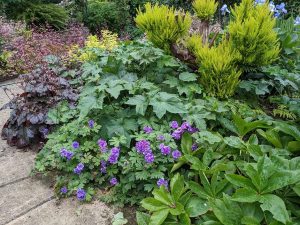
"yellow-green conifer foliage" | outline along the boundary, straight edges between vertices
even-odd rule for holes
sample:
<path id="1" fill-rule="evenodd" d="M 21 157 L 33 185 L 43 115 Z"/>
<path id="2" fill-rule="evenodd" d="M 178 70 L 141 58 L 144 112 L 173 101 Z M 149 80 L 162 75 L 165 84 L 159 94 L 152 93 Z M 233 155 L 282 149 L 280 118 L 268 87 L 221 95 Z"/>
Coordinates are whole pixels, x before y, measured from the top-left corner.
<path id="1" fill-rule="evenodd" d="M 273 30 L 276 21 L 272 13 L 269 8 L 268 3 L 264 4 L 255 5 L 253 0 L 243 0 L 240 5 L 235 5 L 234 9 L 231 11 L 232 17 L 228 27 L 230 42 L 233 48 L 236 49 L 241 56 L 241 60 L 238 64 L 244 69 L 248 69 L 269 64 L 277 58 L 280 51 L 279 44 L 276 32 Z"/>
<path id="2" fill-rule="evenodd" d="M 211 19 L 214 15 L 217 9 L 218 3 L 217 3 L 213 0 L 195 0 L 193 3 L 193 8 L 198 18 L 205 21 L 205 20 L 207 21 Z"/>
<path id="3" fill-rule="evenodd" d="M 152 42 L 158 47 L 170 52 L 170 45 L 174 43 L 179 39 L 185 36 L 188 32 L 191 25 L 192 21 L 190 14 L 177 11 L 172 7 L 164 6 L 165 5 L 159 6 L 158 4 L 152 5 L 148 2 L 145 6 L 145 13 L 139 8 L 137 16 L 135 19 L 137 26 L 147 34 L 148 39 Z"/>
<path id="4" fill-rule="evenodd" d="M 200 81 L 203 86 L 208 94 L 220 98 L 227 98 L 233 95 L 236 88 L 239 82 L 239 78 L 242 72 L 237 68 L 236 63 L 237 60 L 240 60 L 239 55 L 231 47 L 228 41 L 224 40 L 217 46 L 210 47 L 206 44 L 202 46 L 201 37 L 197 36 L 193 36 L 187 40 L 187 45 L 190 50 L 194 54 L 199 65 Z"/>

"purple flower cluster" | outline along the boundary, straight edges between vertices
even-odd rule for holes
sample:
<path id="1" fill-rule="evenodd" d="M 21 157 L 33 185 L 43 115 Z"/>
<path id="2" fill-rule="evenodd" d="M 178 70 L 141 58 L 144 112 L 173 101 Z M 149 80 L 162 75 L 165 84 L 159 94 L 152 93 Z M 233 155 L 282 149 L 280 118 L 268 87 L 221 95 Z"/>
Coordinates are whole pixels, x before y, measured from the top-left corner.
<path id="1" fill-rule="evenodd" d="M 157 138 L 158 141 L 164 141 L 165 139 L 164 135 L 159 135 Z"/>
<path id="2" fill-rule="evenodd" d="M 74 153 L 70 151 L 66 150 L 68 149 L 62 148 L 60 152 L 61 157 L 68 159 L 66 160 L 71 160 L 72 156 L 73 158 Z"/>
<path id="3" fill-rule="evenodd" d="M 146 134 L 149 134 L 153 132 L 153 128 L 152 128 L 149 126 L 145 126 L 143 129 Z"/>
<path id="4" fill-rule="evenodd" d="M 83 163 L 79 163 L 76 167 L 76 169 L 75 167 L 73 171 L 75 171 L 73 172 L 79 175 L 82 171 L 84 168 L 84 164 Z"/>
<path id="5" fill-rule="evenodd" d="M 281 16 L 283 14 L 287 14 L 287 10 L 285 8 L 285 3 L 281 3 L 277 5 L 272 1 L 270 1 L 269 4 L 270 11 L 273 12 L 275 17 L 277 18 Z M 264 0 L 255 0 L 255 4 L 257 5 L 261 5 L 266 3 L 268 1 Z"/>
<path id="6" fill-rule="evenodd" d="M 177 159 L 181 157 L 182 155 L 180 151 L 178 150 L 176 150 L 172 152 L 172 157 L 175 159 Z"/>
<path id="7" fill-rule="evenodd" d="M 162 143 L 159 145 L 159 149 L 160 149 L 162 154 L 165 155 L 169 155 L 171 152 L 171 148 L 170 147 L 165 145 Z"/>
<path id="8" fill-rule="evenodd" d="M 110 183 L 113 187 L 114 186 L 118 184 L 118 182 L 117 178 L 114 177 L 110 179 Z"/>
<path id="9" fill-rule="evenodd" d="M 163 178 L 160 178 L 157 182 L 158 187 L 164 186 L 167 190 L 168 187 L 168 181 Z"/>
<path id="10" fill-rule="evenodd" d="M 172 129 L 176 129 L 171 133 L 172 137 L 176 140 L 180 140 L 184 132 L 194 133 L 199 131 L 199 130 L 191 125 L 187 122 L 183 122 L 181 126 L 178 125 L 177 121 L 172 121 L 170 126 L 171 126 Z"/>
<path id="11" fill-rule="evenodd" d="M 86 196 L 86 191 L 85 193 L 84 189 L 79 188 L 77 191 L 77 196 L 78 200 L 82 201 L 85 200 Z"/>
<path id="12" fill-rule="evenodd" d="M 101 139 L 98 140 L 98 145 L 102 153 L 103 151 L 103 153 L 107 152 L 107 142 L 105 140 Z"/>
<path id="13" fill-rule="evenodd" d="M 106 172 L 107 167 L 105 166 L 107 166 L 107 162 L 103 160 L 101 160 L 100 164 L 101 164 L 100 168 L 100 172 L 103 174 L 107 173 Z"/>
<path id="14" fill-rule="evenodd" d="M 94 121 L 93 120 L 89 120 L 88 123 L 88 125 L 91 129 L 94 128 Z"/>
<path id="15" fill-rule="evenodd" d="M 72 143 L 72 147 L 75 149 L 78 149 L 80 145 L 79 146 L 79 142 L 75 141 Z"/>
<path id="16" fill-rule="evenodd" d="M 138 153 L 143 154 L 144 156 L 145 161 L 148 163 L 153 163 L 155 158 L 151 149 L 150 142 L 146 140 L 141 140 L 137 142 L 135 147 Z"/>
<path id="17" fill-rule="evenodd" d="M 195 143 L 194 143 L 191 148 L 192 151 L 194 151 L 198 149 L 198 145 Z"/>
<path id="18" fill-rule="evenodd" d="M 68 192 L 67 187 L 66 188 L 65 186 L 61 188 L 60 191 L 62 194 L 66 194 Z"/>
<path id="19" fill-rule="evenodd" d="M 116 164 L 118 160 L 120 152 L 120 148 L 116 147 L 115 147 L 111 149 L 111 151 L 108 161 L 112 164 Z"/>

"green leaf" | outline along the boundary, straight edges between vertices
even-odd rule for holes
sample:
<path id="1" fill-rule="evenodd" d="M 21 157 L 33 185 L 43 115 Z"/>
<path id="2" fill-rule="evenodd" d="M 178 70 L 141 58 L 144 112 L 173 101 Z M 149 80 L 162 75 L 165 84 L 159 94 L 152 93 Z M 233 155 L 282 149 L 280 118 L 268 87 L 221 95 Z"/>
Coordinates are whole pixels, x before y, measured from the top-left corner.
<path id="1" fill-rule="evenodd" d="M 184 207 L 181 203 L 177 202 L 173 205 L 176 207 L 173 207 L 173 206 L 169 208 L 170 215 L 171 213 L 173 216 L 177 216 L 183 213 L 184 213 Z"/>
<path id="2" fill-rule="evenodd" d="M 185 155 L 185 159 L 191 164 L 191 168 L 198 171 L 201 170 L 206 170 L 207 167 L 200 161 L 200 159 L 194 156 L 190 155 Z"/>
<path id="3" fill-rule="evenodd" d="M 233 195 L 232 198 L 233 201 L 242 202 L 250 203 L 257 202 L 259 200 L 259 196 L 256 191 L 252 190 L 254 189 L 245 188 L 241 188 L 237 190 L 236 191 Z"/>
<path id="4" fill-rule="evenodd" d="M 241 149 L 245 146 L 245 144 L 239 137 L 233 136 L 229 136 L 231 137 L 225 137 L 224 140 L 225 144 L 226 144 L 234 148 Z"/>
<path id="5" fill-rule="evenodd" d="M 171 192 L 172 196 L 173 197 L 175 201 L 179 201 L 178 200 L 184 192 L 184 181 L 183 176 L 180 176 L 178 172 L 171 180 L 170 185 Z"/>
<path id="6" fill-rule="evenodd" d="M 150 198 L 146 198 L 141 201 L 141 206 L 146 209 L 152 212 L 155 211 L 157 211 L 168 208 L 168 206 L 160 201 L 156 199 L 149 197 Z"/>
<path id="7" fill-rule="evenodd" d="M 104 96 L 102 93 L 101 96 L 98 98 L 96 98 L 96 96 L 91 95 L 80 98 L 78 105 L 78 109 L 80 110 L 80 117 L 83 118 L 88 115 L 89 112 L 93 109 L 102 109 L 103 104 Z"/>
<path id="8" fill-rule="evenodd" d="M 148 104 L 146 97 L 145 97 L 141 95 L 137 95 L 131 98 L 129 98 L 129 99 L 126 103 L 126 104 L 131 105 L 135 105 L 136 107 L 136 113 L 137 113 L 144 116 L 147 108 Z"/>
<path id="9" fill-rule="evenodd" d="M 128 220 L 124 218 L 124 216 L 122 212 L 120 212 L 116 214 L 113 219 L 112 224 L 113 225 L 124 225 L 128 223 Z"/>
<path id="10" fill-rule="evenodd" d="M 153 192 L 154 198 L 162 203 L 166 205 L 170 205 L 174 204 L 173 200 L 170 195 L 162 185 L 159 189 L 155 189 Z"/>
<path id="11" fill-rule="evenodd" d="M 207 201 L 202 199 L 198 197 L 192 197 L 188 202 L 186 206 L 186 211 L 189 215 L 191 217 L 196 217 L 204 214 L 208 212 L 209 208 L 210 208 L 208 203 Z"/>
<path id="12" fill-rule="evenodd" d="M 191 134 L 187 133 L 184 133 L 181 140 L 181 149 L 184 154 L 189 154 L 191 151 L 192 146 L 193 142 Z"/>
<path id="13" fill-rule="evenodd" d="M 164 209 L 157 211 L 152 214 L 150 218 L 150 222 L 149 225 L 159 225 L 163 224 L 163 223 L 166 219 L 169 213 L 169 209 Z"/>
<path id="14" fill-rule="evenodd" d="M 139 225 L 148 225 L 150 221 L 150 215 L 147 214 L 142 212 L 137 211 L 136 213 L 136 217 L 137 223 Z"/>
<path id="15" fill-rule="evenodd" d="M 279 136 L 277 131 L 276 133 L 276 131 L 271 129 L 265 132 L 263 130 L 259 129 L 256 131 L 264 138 L 277 148 L 281 148 L 283 147 Z"/>
<path id="16" fill-rule="evenodd" d="M 184 214 L 179 215 L 179 219 L 182 225 L 191 225 L 191 221 L 187 213 L 182 213 Z"/>
<path id="17" fill-rule="evenodd" d="M 179 74 L 179 78 L 180 80 L 188 82 L 195 81 L 197 80 L 197 75 L 193 73 L 186 72 L 182 72 L 184 73 Z"/>
<path id="18" fill-rule="evenodd" d="M 188 183 L 189 187 L 193 192 L 194 193 L 200 197 L 200 198 L 207 199 L 209 196 L 209 194 L 204 190 L 202 186 L 201 186 L 197 183 L 193 181 L 189 181 Z"/>
<path id="19" fill-rule="evenodd" d="M 222 140 L 221 136 L 208 131 L 200 131 L 198 135 L 200 140 L 203 141 L 205 141 L 209 143 L 210 144 L 220 143 Z"/>
<path id="20" fill-rule="evenodd" d="M 262 203 L 260 206 L 263 211 L 268 211 L 272 213 L 274 219 L 275 219 L 282 223 L 287 224 L 290 220 L 286 207 L 282 199 L 279 197 L 275 195 L 271 194 L 261 195 L 259 202 Z"/>
<path id="21" fill-rule="evenodd" d="M 228 174 L 224 176 L 226 177 L 226 179 L 231 183 L 239 187 L 249 188 L 251 189 L 255 189 L 255 187 L 252 183 L 250 179 L 240 175 L 234 174 Z"/>

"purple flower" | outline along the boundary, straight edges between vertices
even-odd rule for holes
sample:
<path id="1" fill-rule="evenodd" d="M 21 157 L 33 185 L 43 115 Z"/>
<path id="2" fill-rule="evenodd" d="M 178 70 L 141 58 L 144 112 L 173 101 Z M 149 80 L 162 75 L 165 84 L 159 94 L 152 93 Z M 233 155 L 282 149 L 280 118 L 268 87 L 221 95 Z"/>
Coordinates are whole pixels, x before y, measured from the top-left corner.
<path id="1" fill-rule="evenodd" d="M 100 164 L 101 162 L 100 172 L 103 174 L 107 173 L 106 172 L 106 165 L 107 165 L 106 161 L 102 160 L 101 160 Z"/>
<path id="2" fill-rule="evenodd" d="M 83 163 L 79 163 L 76 167 L 76 169 L 75 167 L 73 171 L 75 171 L 73 172 L 79 175 L 82 171 L 84 168 L 84 164 Z"/>
<path id="3" fill-rule="evenodd" d="M 65 186 L 61 188 L 60 191 L 62 194 L 66 194 L 68 191 L 66 187 Z"/>
<path id="4" fill-rule="evenodd" d="M 71 160 L 72 156 L 73 158 L 74 153 L 67 150 L 68 149 L 62 148 L 60 152 L 61 157 L 68 159 L 66 160 Z"/>
<path id="5" fill-rule="evenodd" d="M 114 177 L 110 179 L 110 183 L 113 187 L 114 186 L 118 184 L 118 182 L 117 178 Z"/>
<path id="6" fill-rule="evenodd" d="M 108 161 L 112 164 L 116 164 L 118 160 L 120 151 L 121 150 L 117 147 L 115 147 L 111 149 L 111 151 Z"/>
<path id="7" fill-rule="evenodd" d="M 145 126 L 143 129 L 146 134 L 148 134 L 152 133 L 153 129 L 149 126 Z"/>
<path id="8" fill-rule="evenodd" d="M 183 124 L 182 122 L 181 128 L 184 130 L 188 130 L 191 126 L 188 122 L 184 122 Z"/>
<path id="9" fill-rule="evenodd" d="M 144 157 L 145 161 L 150 164 L 153 163 L 155 158 L 152 152 L 147 153 Z"/>
<path id="10" fill-rule="evenodd" d="M 228 8 L 227 4 L 224 4 L 221 8 L 220 10 L 222 15 L 225 15 L 226 13 L 230 13 L 229 9 Z"/>
<path id="11" fill-rule="evenodd" d="M 86 192 L 82 189 L 80 187 L 77 191 L 77 196 L 78 200 L 83 201 L 81 200 L 85 200 L 86 196 Z"/>
<path id="12" fill-rule="evenodd" d="M 191 126 L 191 127 L 188 128 L 188 132 L 193 134 L 194 133 L 198 132 L 199 130 L 199 129 Z"/>
<path id="13" fill-rule="evenodd" d="M 44 127 L 45 128 L 40 129 L 40 131 L 43 135 L 45 137 L 48 135 L 49 131 L 49 129 L 48 129 Z"/>
<path id="14" fill-rule="evenodd" d="M 180 126 L 179 128 L 178 128 L 174 131 L 173 132 L 171 135 L 175 140 L 180 140 L 182 135 L 184 131 Z"/>
<path id="15" fill-rule="evenodd" d="M 159 147 L 161 151 L 162 154 L 165 155 L 169 155 L 171 152 L 171 148 L 169 146 L 165 146 L 163 143 L 159 145 Z"/>
<path id="16" fill-rule="evenodd" d="M 164 141 L 165 139 L 164 135 L 159 135 L 157 138 L 158 141 Z"/>
<path id="17" fill-rule="evenodd" d="M 198 149 L 198 145 L 195 143 L 194 143 L 191 148 L 192 151 L 194 151 Z"/>
<path id="18" fill-rule="evenodd" d="M 177 121 L 173 121 L 170 123 L 170 127 L 173 129 L 177 129 L 179 126 Z"/>
<path id="19" fill-rule="evenodd" d="M 79 144 L 77 141 L 75 141 L 72 143 L 72 147 L 75 149 L 79 148 L 80 145 Z"/>
<path id="20" fill-rule="evenodd" d="M 177 159 L 181 157 L 182 155 L 180 151 L 178 150 L 176 150 L 172 152 L 172 155 L 174 159 Z"/>
<path id="21" fill-rule="evenodd" d="M 107 151 L 107 142 L 105 140 L 101 139 L 98 140 L 98 145 L 103 153 Z"/>
<path id="22" fill-rule="evenodd" d="M 94 121 L 93 120 L 89 120 L 88 123 L 88 124 L 90 128 L 94 128 Z"/>
<path id="23" fill-rule="evenodd" d="M 140 153 L 144 154 L 150 151 L 151 151 L 151 149 L 150 142 L 146 140 L 141 140 L 137 142 L 135 146 L 136 149 L 138 153 Z"/>
<path id="24" fill-rule="evenodd" d="M 163 178 L 160 178 L 157 182 L 158 187 L 165 186 L 163 187 L 168 188 L 168 181 Z"/>

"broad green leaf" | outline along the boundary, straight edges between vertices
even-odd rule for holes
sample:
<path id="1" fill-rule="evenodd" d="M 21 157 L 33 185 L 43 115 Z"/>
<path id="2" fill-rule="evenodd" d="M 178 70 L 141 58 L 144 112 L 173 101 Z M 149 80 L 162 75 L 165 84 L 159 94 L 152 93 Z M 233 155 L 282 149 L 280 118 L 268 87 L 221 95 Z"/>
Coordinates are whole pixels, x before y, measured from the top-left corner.
<path id="1" fill-rule="evenodd" d="M 184 207 L 181 203 L 177 202 L 173 205 L 175 206 L 169 207 L 169 210 L 170 214 L 175 215 L 173 216 L 177 216 L 183 213 L 184 213 Z"/>
<path id="2" fill-rule="evenodd" d="M 187 213 L 182 213 L 184 214 L 179 215 L 179 219 L 182 225 L 191 225 L 191 221 Z"/>
<path id="3" fill-rule="evenodd" d="M 290 220 L 286 207 L 282 199 L 279 197 L 275 195 L 271 194 L 266 194 L 261 196 L 259 202 L 262 203 L 260 206 L 263 211 L 268 211 L 272 213 L 274 219 L 275 219 L 285 224 L 287 224 Z"/>
<path id="4" fill-rule="evenodd" d="M 202 186 L 201 186 L 197 183 L 193 181 L 189 181 L 188 183 L 189 187 L 193 192 L 194 193 L 200 197 L 200 198 L 207 199 L 209 196 L 209 194 L 204 190 Z"/>
<path id="5" fill-rule="evenodd" d="M 238 137 L 234 136 L 229 136 L 231 137 L 226 137 L 224 138 L 224 142 L 228 145 L 234 148 L 240 149 L 244 147 L 245 143 Z"/>
<path id="6" fill-rule="evenodd" d="M 172 196 L 176 202 L 177 200 L 178 202 L 178 200 L 184 192 L 184 180 L 183 176 L 179 175 L 179 173 L 178 173 L 171 179 L 170 186 Z"/>
<path id="7" fill-rule="evenodd" d="M 232 199 L 233 201 L 242 202 L 250 203 L 257 202 L 259 200 L 259 196 L 256 191 L 252 190 L 254 189 L 244 188 L 239 188 L 241 189 L 237 189 L 235 193 L 233 194 Z"/>
<path id="8" fill-rule="evenodd" d="M 186 192 L 186 193 L 182 195 L 178 201 L 184 206 L 186 205 L 192 194 L 192 193 L 193 192 L 190 191 Z"/>
<path id="9" fill-rule="evenodd" d="M 196 81 L 197 79 L 197 75 L 193 73 L 186 72 L 182 72 L 184 73 L 179 74 L 179 79 L 183 81 L 191 82 L 192 81 Z"/>
<path id="10" fill-rule="evenodd" d="M 201 170 L 206 170 L 207 167 L 200 161 L 200 159 L 194 156 L 190 155 L 185 155 L 185 159 L 191 164 L 191 168 L 198 171 Z"/>
<path id="11" fill-rule="evenodd" d="M 139 225 L 148 225 L 150 221 L 150 215 L 147 214 L 142 212 L 137 211 L 136 213 L 136 217 L 137 223 Z"/>
<path id="12" fill-rule="evenodd" d="M 126 104 L 131 105 L 135 105 L 136 107 L 136 113 L 143 115 L 145 115 L 146 110 L 148 106 L 148 103 L 146 97 L 145 97 L 141 95 L 137 95 L 131 98 L 129 98 L 129 99 L 126 103 Z"/>
<path id="13" fill-rule="evenodd" d="M 294 152 L 299 152 L 300 150 L 300 141 L 292 141 L 288 143 L 287 148 L 289 151 Z"/>
<path id="14" fill-rule="evenodd" d="M 198 197 L 191 197 L 186 206 L 186 211 L 189 215 L 191 217 L 196 217 L 205 214 L 209 209 L 210 208 L 207 200 L 202 199 Z"/>
<path id="15" fill-rule="evenodd" d="M 249 188 L 251 189 L 255 189 L 255 187 L 252 183 L 250 179 L 240 175 L 234 174 L 228 174 L 224 176 L 226 177 L 226 179 L 231 183 L 239 187 Z"/>
<path id="16" fill-rule="evenodd" d="M 294 192 L 300 197 L 300 183 L 296 184 L 293 188 Z"/>
<path id="17" fill-rule="evenodd" d="M 155 211 L 156 211 L 168 208 L 168 206 L 160 201 L 156 199 L 149 197 L 150 198 L 146 198 L 141 201 L 141 206 L 146 209 L 152 212 Z"/>
<path id="18" fill-rule="evenodd" d="M 166 205 L 172 205 L 174 203 L 173 200 L 170 195 L 165 189 L 162 185 L 159 189 L 155 189 L 153 192 L 153 195 L 155 199 Z"/>
<path id="19" fill-rule="evenodd" d="M 102 109 L 103 102 L 104 98 L 104 94 L 100 94 L 102 95 L 98 98 L 96 96 L 92 95 L 87 96 L 80 98 L 78 105 L 78 109 L 80 110 L 80 117 L 82 118 L 88 115 L 89 112 L 93 109 Z"/>
<path id="20" fill-rule="evenodd" d="M 120 212 L 116 214 L 113 219 L 112 224 L 113 225 L 124 225 L 128 223 L 128 220 L 124 218 L 124 216 L 122 212 Z"/>
<path id="21" fill-rule="evenodd" d="M 202 141 L 206 141 L 210 144 L 213 144 L 221 142 L 222 140 L 221 136 L 208 131 L 200 131 L 198 135 L 200 140 Z"/>
<path id="22" fill-rule="evenodd" d="M 266 132 L 260 129 L 258 129 L 257 132 L 264 138 L 277 148 L 281 148 L 283 147 L 279 137 L 278 132 L 275 132 L 277 131 L 271 129 L 267 131 Z"/>
<path id="23" fill-rule="evenodd" d="M 150 218 L 150 222 L 149 225 L 159 225 L 163 224 L 163 223 L 166 219 L 169 213 L 169 209 L 164 209 L 157 211 L 152 214 Z"/>
<path id="24" fill-rule="evenodd" d="M 190 134 L 186 132 L 186 133 L 183 134 L 181 141 L 181 149 L 184 154 L 189 154 L 191 151 L 191 147 L 192 149 L 193 142 L 191 134 Z"/>

